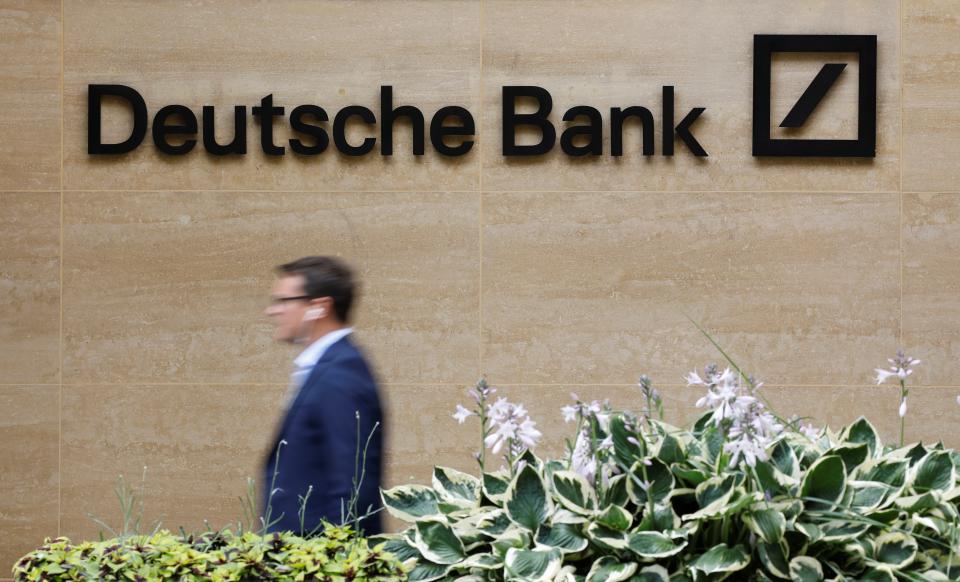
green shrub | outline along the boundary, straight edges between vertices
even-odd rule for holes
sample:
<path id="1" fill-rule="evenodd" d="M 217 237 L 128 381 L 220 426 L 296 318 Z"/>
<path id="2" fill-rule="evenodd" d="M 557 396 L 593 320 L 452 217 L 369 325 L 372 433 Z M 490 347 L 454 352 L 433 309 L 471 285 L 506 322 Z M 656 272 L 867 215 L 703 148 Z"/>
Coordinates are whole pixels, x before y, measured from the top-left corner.
<path id="1" fill-rule="evenodd" d="M 70 581 L 74 580 L 139 581 L 178 580 L 249 581 L 258 580 L 356 582 L 375 580 L 387 582 L 406 580 L 406 575 L 400 562 L 381 547 L 370 548 L 366 540 L 354 536 L 349 528 L 331 526 L 319 537 L 305 539 L 291 534 L 234 534 L 227 530 L 196 535 L 175 535 L 162 530 L 152 535 L 134 535 L 97 542 L 71 543 L 67 538 L 47 539 L 43 546 L 23 557 L 12 570 L 16 581 Z"/>

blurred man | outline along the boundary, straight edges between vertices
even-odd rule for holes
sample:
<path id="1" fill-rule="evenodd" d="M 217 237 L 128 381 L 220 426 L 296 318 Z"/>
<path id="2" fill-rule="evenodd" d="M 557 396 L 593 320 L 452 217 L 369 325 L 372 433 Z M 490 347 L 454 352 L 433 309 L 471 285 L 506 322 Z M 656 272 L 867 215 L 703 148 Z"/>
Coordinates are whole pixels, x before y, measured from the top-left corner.
<path id="1" fill-rule="evenodd" d="M 305 257 L 278 267 L 267 314 L 275 326 L 274 340 L 299 345 L 303 351 L 295 360 L 283 419 L 264 467 L 264 518 L 273 522 L 269 531 L 301 531 L 301 498 L 308 497 L 303 518 L 303 533 L 311 533 L 324 519 L 337 525 L 351 508 L 360 516 L 379 508 L 383 429 L 381 411 L 376 383 L 362 354 L 350 340 L 349 316 L 355 293 L 353 274 L 347 265 L 334 257 Z M 365 535 L 381 533 L 381 521 L 378 513 L 360 522 Z M 354 508 L 349 507 L 355 481 L 360 485 Z"/>

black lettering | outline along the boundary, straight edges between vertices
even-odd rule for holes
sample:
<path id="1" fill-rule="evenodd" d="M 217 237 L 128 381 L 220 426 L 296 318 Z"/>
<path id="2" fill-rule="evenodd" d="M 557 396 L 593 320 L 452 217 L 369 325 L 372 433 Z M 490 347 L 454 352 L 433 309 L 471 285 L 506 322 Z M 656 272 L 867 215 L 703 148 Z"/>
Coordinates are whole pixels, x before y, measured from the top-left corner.
<path id="1" fill-rule="evenodd" d="M 177 145 L 170 144 L 166 137 L 172 135 L 197 135 L 197 120 L 195 115 L 188 107 L 181 105 L 169 105 L 159 109 L 154 118 L 152 128 L 152 135 L 154 143 L 158 150 L 169 155 L 183 155 L 189 153 L 196 144 L 196 139 L 188 139 Z M 179 117 L 183 120 L 183 124 L 168 124 L 167 120 L 172 117 Z"/>
<path id="2" fill-rule="evenodd" d="M 264 152 L 269 155 L 284 155 L 285 151 L 284 147 L 273 144 L 273 118 L 284 115 L 284 107 L 274 107 L 272 94 L 262 97 L 260 106 L 254 106 L 252 109 L 253 116 L 257 118 L 261 125 L 261 145 Z"/>
<path id="3" fill-rule="evenodd" d="M 88 85 L 88 154 L 102 155 L 107 154 L 120 154 L 129 152 L 139 146 L 146 134 L 147 124 L 147 110 L 143 97 L 135 90 L 125 85 Z M 126 100 L 131 106 L 133 114 L 133 129 L 130 136 L 122 142 L 113 144 L 103 144 L 101 134 L 102 100 L 104 96 L 118 97 Z"/>
<path id="4" fill-rule="evenodd" d="M 372 125 L 376 123 L 375 114 L 365 107 L 353 105 L 343 108 L 337 114 L 334 119 L 333 134 L 334 142 L 338 150 L 345 155 L 352 156 L 362 156 L 373 150 L 377 138 L 369 137 L 365 138 L 360 146 L 353 146 L 348 143 L 345 133 L 345 128 L 347 120 L 354 115 L 360 117 L 365 124 Z"/>
<path id="5" fill-rule="evenodd" d="M 688 112 L 681 122 L 674 127 L 674 86 L 663 86 L 663 100 L 662 125 L 663 155 L 672 157 L 674 150 L 673 143 L 678 136 L 697 157 L 707 157 L 708 155 L 690 131 L 690 127 L 705 110 L 705 108 L 695 108 Z"/>
<path id="6" fill-rule="evenodd" d="M 423 155 L 425 147 L 424 130 L 424 118 L 422 113 L 418 108 L 411 106 L 400 106 L 393 110 L 393 86 L 381 86 L 381 155 L 393 155 L 393 126 L 397 117 L 407 117 L 411 121 L 413 136 L 413 155 Z"/>
<path id="7" fill-rule="evenodd" d="M 301 105 L 293 109 L 290 118 L 291 128 L 299 133 L 313 138 L 314 145 L 307 146 L 299 139 L 289 139 L 290 147 L 295 153 L 303 155 L 316 155 L 325 151 L 329 144 L 329 139 L 326 131 L 317 125 L 307 123 L 304 118 L 311 117 L 318 121 L 324 122 L 328 121 L 328 116 L 324 109 L 315 105 Z"/>
<path id="8" fill-rule="evenodd" d="M 552 96 L 544 89 L 537 86 L 503 86 L 502 91 L 502 113 L 503 117 L 502 136 L 502 150 L 504 156 L 532 156 L 545 154 L 551 150 L 556 140 L 556 130 L 547 118 L 552 109 Z M 539 128 L 542 134 L 542 139 L 538 144 L 522 146 L 516 145 L 516 128 L 521 125 L 532 125 Z M 515 110 L 515 100 L 522 97 L 532 97 L 538 101 L 538 110 L 531 114 L 518 114 Z"/>
<path id="9" fill-rule="evenodd" d="M 602 116 L 597 109 L 587 106 L 575 106 L 566 111 L 563 117 L 563 121 L 574 121 L 579 117 L 587 117 L 590 124 L 585 126 L 580 125 L 568 127 L 561 135 L 561 150 L 568 155 L 576 157 L 587 155 L 602 156 Z M 589 136 L 587 145 L 579 146 L 574 143 L 575 139 L 580 136 Z"/>
<path id="10" fill-rule="evenodd" d="M 246 132 L 246 106 L 234 106 L 234 138 L 229 144 L 221 145 L 216 141 L 215 122 L 215 108 L 211 106 L 203 106 L 202 111 L 203 135 L 204 148 L 209 153 L 220 156 L 235 154 L 243 155 L 247 153 Z"/>
<path id="11" fill-rule="evenodd" d="M 654 155 L 654 122 L 652 114 L 646 107 L 632 106 L 625 109 L 611 108 L 611 156 L 623 156 L 623 126 L 625 121 L 633 116 L 640 119 L 642 130 L 642 153 L 645 157 Z"/>
<path id="12" fill-rule="evenodd" d="M 444 141 L 445 136 L 473 136 L 475 132 L 475 123 L 473 117 L 467 109 L 457 106 L 447 106 L 438 110 L 434 115 L 431 122 L 430 131 L 431 142 L 435 150 L 443 156 L 462 156 L 469 152 L 474 144 L 474 140 L 464 140 L 456 146 L 448 146 Z M 460 126 L 445 126 L 444 123 L 447 118 L 453 118 L 459 120 Z"/>

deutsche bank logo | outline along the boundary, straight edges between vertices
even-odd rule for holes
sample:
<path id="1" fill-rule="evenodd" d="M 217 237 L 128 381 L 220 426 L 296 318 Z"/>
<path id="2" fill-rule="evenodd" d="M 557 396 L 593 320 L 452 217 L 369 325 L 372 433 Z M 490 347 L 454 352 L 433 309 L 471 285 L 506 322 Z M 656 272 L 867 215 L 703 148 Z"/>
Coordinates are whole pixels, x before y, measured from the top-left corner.
<path id="1" fill-rule="evenodd" d="M 877 39 L 875 35 L 754 35 L 753 138 L 753 156 L 876 157 L 876 111 Z M 857 120 L 857 139 L 797 139 L 771 138 L 771 64 L 773 54 L 778 52 L 801 53 L 854 53 L 858 56 L 859 66 Z M 834 85 L 846 66 L 842 63 L 825 63 L 779 125 L 783 128 L 800 128 L 814 114 L 818 106 Z"/>

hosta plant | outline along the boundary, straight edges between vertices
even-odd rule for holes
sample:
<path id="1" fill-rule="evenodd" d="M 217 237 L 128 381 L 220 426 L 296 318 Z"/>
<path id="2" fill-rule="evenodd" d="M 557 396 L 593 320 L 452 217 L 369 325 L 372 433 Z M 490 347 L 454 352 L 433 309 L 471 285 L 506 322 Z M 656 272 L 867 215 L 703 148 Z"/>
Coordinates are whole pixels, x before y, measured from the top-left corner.
<path id="1" fill-rule="evenodd" d="M 386 509 L 410 527 L 386 538 L 386 549 L 408 563 L 411 581 L 456 580 L 475 582 L 507 580 L 568 582 L 766 580 L 932 581 L 958 579 L 960 566 L 957 556 L 960 491 L 957 481 L 958 454 L 939 445 L 884 446 L 874 427 L 864 417 L 839 431 L 812 428 L 774 416 L 764 405 L 756 383 L 736 371 L 709 368 L 687 379 L 706 390 L 698 405 L 709 409 L 691 428 L 672 426 L 654 414 L 660 399 L 644 378 L 640 412 L 615 411 L 602 404 L 579 402 L 563 409 L 565 418 L 578 426 L 563 459 L 540 459 L 530 450 L 540 436 L 522 406 L 492 399 L 493 390 L 482 381 L 473 391 L 475 410 L 458 407 L 457 420 L 479 416 L 484 447 L 505 455 L 505 467 L 488 471 L 484 448 L 477 456 L 481 468 L 477 475 L 436 466 L 431 485 L 405 485 L 382 491 Z"/>

